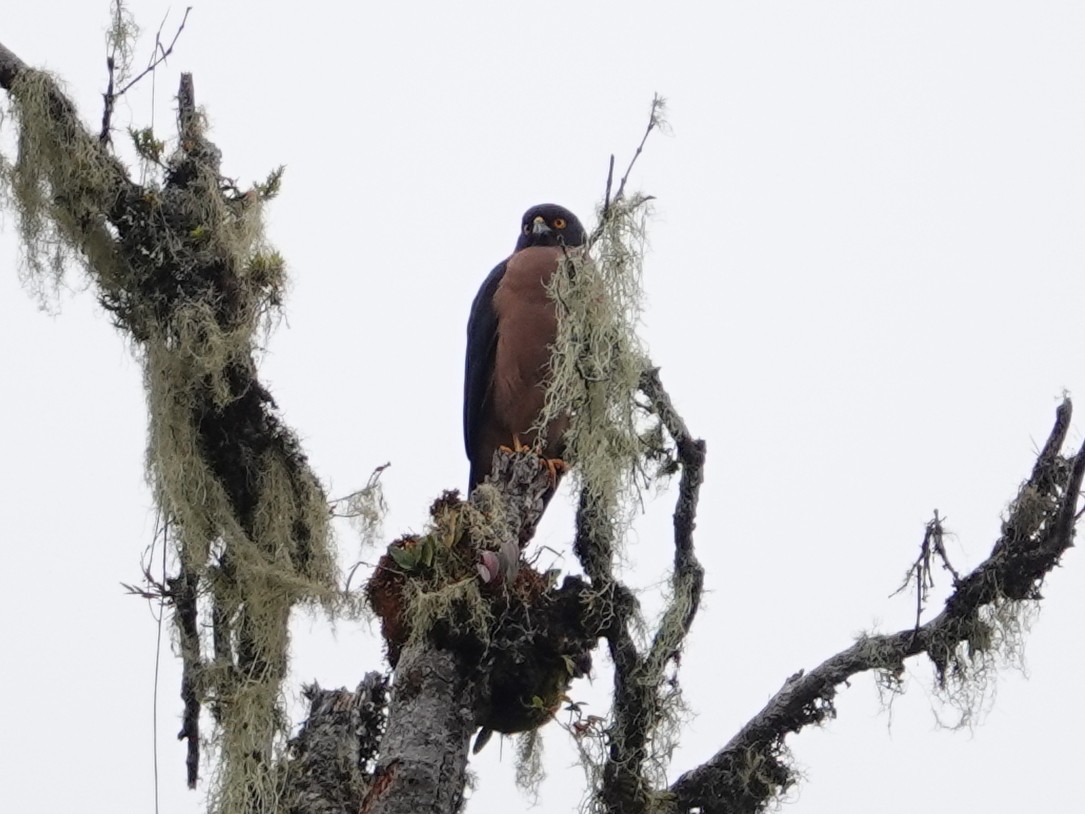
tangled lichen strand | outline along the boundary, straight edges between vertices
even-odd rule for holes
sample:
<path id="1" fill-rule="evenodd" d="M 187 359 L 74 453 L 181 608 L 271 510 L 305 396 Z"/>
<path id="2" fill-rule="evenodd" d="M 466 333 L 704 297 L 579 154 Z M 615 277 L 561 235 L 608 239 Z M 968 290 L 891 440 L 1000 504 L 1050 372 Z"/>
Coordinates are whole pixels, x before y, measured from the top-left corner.
<path id="1" fill-rule="evenodd" d="M 568 411 L 573 417 L 564 439 L 576 484 L 592 508 L 587 516 L 619 541 L 636 505 L 636 482 L 646 451 L 635 394 L 646 363 L 636 332 L 641 309 L 641 274 L 645 243 L 645 223 L 648 207 L 643 198 L 631 197 L 612 203 L 605 217 L 600 213 L 602 228 L 590 251 L 568 250 L 561 269 L 551 278 L 550 293 L 557 307 L 557 338 L 552 354 L 546 402 L 538 423 L 541 427 Z"/>
<path id="2" fill-rule="evenodd" d="M 993 704 L 996 693 L 999 668 L 1009 667 L 1025 672 L 1024 644 L 1033 619 L 1040 606 L 1033 600 L 1017 601 L 999 597 L 964 621 L 964 627 L 957 632 L 964 638 L 947 642 L 932 642 L 929 652 L 936 669 L 935 697 L 952 712 L 953 719 L 935 709 L 935 715 L 940 725 L 950 729 L 970 728 L 981 721 Z"/>
<path id="3" fill-rule="evenodd" d="M 543 742 L 539 730 L 534 729 L 517 735 L 515 747 L 515 784 L 520 791 L 531 799 L 533 805 L 537 804 L 538 800 L 540 787 L 546 775 L 543 763 Z"/>
<path id="4" fill-rule="evenodd" d="M 384 539 L 383 520 L 388 507 L 384 497 L 380 474 L 383 468 L 378 468 L 373 474 L 365 487 L 353 493 L 343 500 L 333 504 L 333 515 L 336 514 L 334 507 L 340 504 L 345 508 L 339 516 L 346 516 L 358 535 L 361 552 L 374 548 L 379 540 Z"/>
<path id="5" fill-rule="evenodd" d="M 268 732 L 283 732 L 288 725 L 277 693 L 265 684 L 250 682 L 237 685 L 234 697 L 223 707 L 218 729 L 210 745 L 219 759 L 212 761 L 214 772 L 208 796 L 208 811 L 213 812 L 245 812 L 249 814 L 272 814 L 280 811 L 286 775 L 276 767 Z M 262 711 L 271 709 L 274 714 L 270 718 Z"/>

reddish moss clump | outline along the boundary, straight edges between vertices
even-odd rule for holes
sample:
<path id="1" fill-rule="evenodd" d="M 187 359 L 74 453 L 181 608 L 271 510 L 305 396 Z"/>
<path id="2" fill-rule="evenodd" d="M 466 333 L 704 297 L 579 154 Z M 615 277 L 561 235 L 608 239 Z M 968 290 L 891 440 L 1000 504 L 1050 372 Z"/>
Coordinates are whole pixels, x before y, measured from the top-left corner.
<path id="1" fill-rule="evenodd" d="M 366 600 L 381 622 L 381 633 L 386 645 L 389 664 L 394 668 L 397 663 L 401 650 L 409 635 L 409 630 L 405 618 L 403 590 L 407 576 L 397 565 L 391 554 L 385 553 L 378 562 L 377 566 L 365 587 Z M 421 539 L 414 535 L 406 535 L 391 543 L 389 548 L 398 547 L 405 549 L 415 548 Z"/>

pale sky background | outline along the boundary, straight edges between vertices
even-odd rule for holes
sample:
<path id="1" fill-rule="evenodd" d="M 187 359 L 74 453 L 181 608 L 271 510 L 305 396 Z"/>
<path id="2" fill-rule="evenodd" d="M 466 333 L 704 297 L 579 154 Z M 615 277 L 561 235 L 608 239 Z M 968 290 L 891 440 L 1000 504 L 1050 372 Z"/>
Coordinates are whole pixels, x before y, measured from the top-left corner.
<path id="1" fill-rule="evenodd" d="M 360 487 L 374 466 L 388 461 L 386 538 L 420 528 L 432 497 L 467 480 L 461 433 L 462 358 L 467 309 L 483 276 L 512 249 L 521 212 L 542 200 L 566 204 L 590 224 L 611 151 L 624 163 L 641 134 L 653 91 L 668 97 L 673 135 L 651 140 L 633 184 L 659 198 L 645 273 L 644 337 L 678 406 L 710 449 L 697 536 L 708 592 L 683 657 L 682 679 L 694 717 L 672 767 L 671 778 L 709 757 L 800 667 L 810 668 L 866 630 L 909 625 L 913 599 L 893 597 L 935 507 L 948 517 L 953 563 L 969 569 L 989 553 L 1005 506 L 1028 471 L 1064 388 L 1081 400 L 1071 440 L 1079 444 L 1085 424 L 1085 5 L 1075 2 L 964 2 L 478 3 L 197 2 L 173 58 L 158 74 L 154 124 L 171 136 L 178 72 L 191 70 L 229 174 L 248 184 L 285 162 L 285 189 L 271 210 L 269 234 L 291 263 L 293 286 L 261 371 L 333 495 Z M 152 730 L 156 625 L 148 606 L 119 587 L 140 578 L 140 555 L 153 537 L 154 512 L 142 471 L 146 419 L 139 364 L 77 275 L 52 317 L 20 285 L 11 217 L 0 233 L 0 374 L 4 436 L 0 483 L 1 811 L 153 811 Z M 806 778 L 785 811 L 1068 812 L 1080 805 L 1085 657 L 1085 564 L 1075 548 L 1045 586 L 1046 601 L 1027 643 L 1027 675 L 1002 673 L 992 710 L 974 731 L 946 732 L 935 724 L 928 663 L 916 662 L 889 721 L 867 676 L 839 696 L 839 721 L 788 741 Z M 100 121 L 107 0 L 40 0 L 7 4 L 0 42 L 63 77 L 91 127 Z M 292 694 L 306 681 L 349 686 L 383 662 L 375 630 L 303 616 L 295 624 Z M 204 795 L 185 791 L 177 661 L 164 643 L 157 710 L 162 812 L 201 811 Z M 670 556 L 668 497 L 655 502 L 629 542 L 630 577 L 650 607 Z M 513 788 L 513 748 L 494 741 L 471 764 L 479 779 L 466 811 L 527 811 L 532 803 Z M 540 810 L 573 811 L 585 788 L 568 736 L 553 724 L 544 731 L 547 770 Z M 571 508 L 556 500 L 539 535 L 571 564 Z M 148 83 L 118 106 L 116 125 L 147 125 L 153 111 Z M 571 693 L 602 712 L 610 677 L 601 655 L 594 685 L 578 682 Z M 149 50 L 166 2 L 133 2 Z M 377 558 L 342 527 L 341 561 Z"/>

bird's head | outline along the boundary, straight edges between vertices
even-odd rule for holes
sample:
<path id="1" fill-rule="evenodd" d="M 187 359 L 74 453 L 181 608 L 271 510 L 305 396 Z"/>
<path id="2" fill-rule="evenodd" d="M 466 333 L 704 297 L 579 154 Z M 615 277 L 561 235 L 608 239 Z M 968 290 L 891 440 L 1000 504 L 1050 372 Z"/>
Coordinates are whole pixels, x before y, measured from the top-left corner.
<path id="1" fill-rule="evenodd" d="M 554 204 L 541 204 L 531 208 L 523 215 L 516 251 L 535 246 L 552 246 L 565 245 L 571 247 L 583 245 L 586 240 L 585 230 L 576 216 L 564 207 Z"/>

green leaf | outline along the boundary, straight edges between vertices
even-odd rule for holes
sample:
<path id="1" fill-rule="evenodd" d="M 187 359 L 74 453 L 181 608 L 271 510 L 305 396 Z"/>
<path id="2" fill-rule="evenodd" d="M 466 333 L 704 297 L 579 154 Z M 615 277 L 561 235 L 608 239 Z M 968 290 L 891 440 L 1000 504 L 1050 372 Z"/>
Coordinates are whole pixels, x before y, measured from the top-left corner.
<path id="1" fill-rule="evenodd" d="M 435 552 L 435 544 L 432 536 L 427 536 L 422 543 L 419 557 L 421 564 L 428 568 L 432 566 Z"/>
<path id="2" fill-rule="evenodd" d="M 417 567 L 419 558 L 418 549 L 407 549 L 400 546 L 390 546 L 388 552 L 397 565 L 407 571 L 412 571 Z"/>

